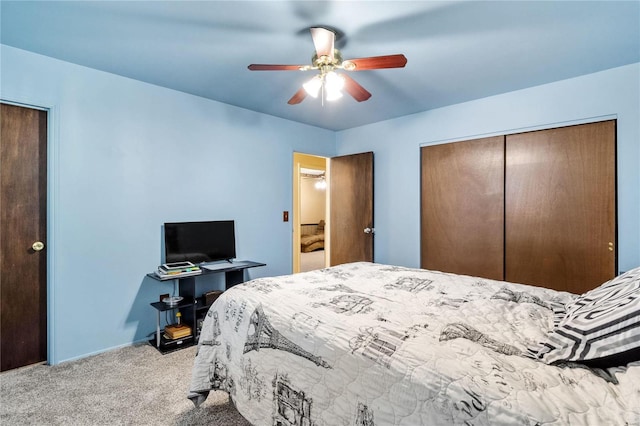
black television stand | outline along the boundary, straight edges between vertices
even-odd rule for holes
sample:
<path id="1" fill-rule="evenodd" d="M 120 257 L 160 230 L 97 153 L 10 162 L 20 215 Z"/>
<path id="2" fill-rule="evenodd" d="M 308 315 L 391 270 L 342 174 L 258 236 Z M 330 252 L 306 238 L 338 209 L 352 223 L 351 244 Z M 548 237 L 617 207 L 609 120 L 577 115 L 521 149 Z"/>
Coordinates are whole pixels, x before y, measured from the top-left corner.
<path id="1" fill-rule="evenodd" d="M 161 301 L 149 303 L 157 311 L 156 332 L 155 337 L 149 341 L 163 354 L 191 346 L 198 341 L 200 330 L 198 326 L 198 321 L 203 319 L 211 305 L 206 303 L 204 296 L 197 292 L 197 278 L 201 276 L 216 273 L 225 273 L 225 290 L 243 282 L 245 270 L 256 267 L 266 266 L 265 263 L 250 261 L 217 262 L 199 265 L 202 273 L 195 275 L 174 278 L 162 279 L 152 272 L 146 275 L 157 281 L 167 281 L 178 280 L 178 295 L 184 298 L 179 303 L 172 305 L 167 304 Z M 162 336 L 160 327 L 161 313 L 170 310 L 180 310 L 183 323 L 191 327 L 193 334 L 184 338 L 168 341 Z"/>

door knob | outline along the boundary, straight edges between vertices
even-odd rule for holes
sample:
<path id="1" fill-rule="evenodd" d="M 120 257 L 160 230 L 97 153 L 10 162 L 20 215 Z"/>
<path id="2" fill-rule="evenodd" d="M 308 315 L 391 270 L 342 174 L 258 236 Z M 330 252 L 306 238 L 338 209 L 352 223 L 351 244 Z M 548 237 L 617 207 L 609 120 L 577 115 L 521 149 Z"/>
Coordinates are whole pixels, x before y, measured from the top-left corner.
<path id="1" fill-rule="evenodd" d="M 32 249 L 37 252 L 43 250 L 45 246 L 43 242 L 39 241 L 37 241 L 32 244 Z"/>
<path id="2" fill-rule="evenodd" d="M 375 233 L 375 228 L 370 228 L 368 227 L 364 229 L 364 233 L 368 234 L 372 234 Z"/>

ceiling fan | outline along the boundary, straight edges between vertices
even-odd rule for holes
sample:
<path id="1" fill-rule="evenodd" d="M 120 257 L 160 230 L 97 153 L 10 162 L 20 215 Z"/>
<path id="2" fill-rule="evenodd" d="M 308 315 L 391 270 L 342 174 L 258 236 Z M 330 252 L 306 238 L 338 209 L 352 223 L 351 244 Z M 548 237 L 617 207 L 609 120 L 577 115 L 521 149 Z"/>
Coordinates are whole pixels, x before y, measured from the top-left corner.
<path id="1" fill-rule="evenodd" d="M 292 65 L 252 64 L 247 67 L 252 71 L 292 71 L 296 70 L 303 71 L 318 70 L 320 73 L 307 82 L 289 99 L 288 104 L 294 105 L 303 101 L 307 95 L 315 97 L 322 93 L 322 99 L 333 100 L 342 98 L 342 89 L 346 90 L 357 102 L 367 101 L 372 95 L 366 89 L 346 74 L 342 73 L 338 74 L 334 70 L 357 71 L 390 68 L 403 68 L 407 62 L 405 55 L 399 54 L 343 60 L 340 51 L 334 47 L 336 36 L 335 32 L 323 27 L 312 27 L 310 30 L 316 52 L 312 59 L 312 65 Z"/>

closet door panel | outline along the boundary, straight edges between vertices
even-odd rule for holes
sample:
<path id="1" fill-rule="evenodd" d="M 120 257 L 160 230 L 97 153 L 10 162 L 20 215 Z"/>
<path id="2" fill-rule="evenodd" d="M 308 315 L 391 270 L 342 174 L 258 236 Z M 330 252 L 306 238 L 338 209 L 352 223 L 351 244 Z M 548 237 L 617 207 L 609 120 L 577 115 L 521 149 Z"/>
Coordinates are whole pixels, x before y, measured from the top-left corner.
<path id="1" fill-rule="evenodd" d="M 504 178 L 504 136 L 476 140 L 423 147 L 421 152 L 421 268 L 503 280 Z"/>
<path id="2" fill-rule="evenodd" d="M 505 209 L 505 280 L 542 286 L 580 294 L 615 276 L 616 213 L 615 204 L 615 120 L 506 136 Z"/>

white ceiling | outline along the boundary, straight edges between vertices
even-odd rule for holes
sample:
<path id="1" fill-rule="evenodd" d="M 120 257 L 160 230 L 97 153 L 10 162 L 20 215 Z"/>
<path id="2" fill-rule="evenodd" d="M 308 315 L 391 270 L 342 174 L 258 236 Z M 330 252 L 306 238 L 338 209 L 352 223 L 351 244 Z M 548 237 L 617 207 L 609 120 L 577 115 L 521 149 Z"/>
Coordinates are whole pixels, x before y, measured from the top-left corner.
<path id="1" fill-rule="evenodd" d="M 44 1 L 1 1 L 1 43 L 8 45 L 237 106 L 328 129 L 339 130 L 607 69 L 640 61 L 640 1 L 315 1 Z M 354 72 L 349 74 L 373 94 L 369 100 L 360 104 L 347 95 L 337 102 L 322 104 L 319 99 L 308 98 L 298 105 L 287 105 L 287 101 L 314 72 L 310 71 L 248 71 L 249 63 L 310 64 L 314 50 L 308 27 L 331 26 L 345 34 L 337 43 L 345 59 L 401 53 L 409 59 L 405 68 Z"/>

